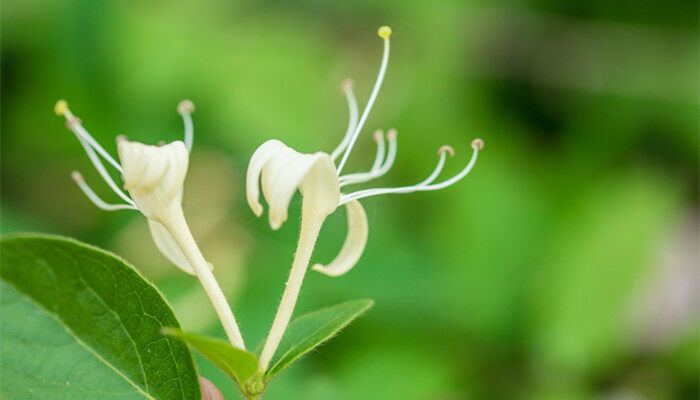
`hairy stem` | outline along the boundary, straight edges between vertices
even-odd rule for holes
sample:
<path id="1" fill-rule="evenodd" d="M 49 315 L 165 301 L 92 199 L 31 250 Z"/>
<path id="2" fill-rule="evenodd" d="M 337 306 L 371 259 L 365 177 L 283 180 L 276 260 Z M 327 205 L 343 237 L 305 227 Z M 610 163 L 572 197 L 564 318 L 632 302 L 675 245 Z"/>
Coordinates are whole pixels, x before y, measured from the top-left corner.
<path id="1" fill-rule="evenodd" d="M 305 203 L 302 207 L 302 214 L 300 235 L 297 249 L 287 283 L 279 306 L 259 360 L 259 369 L 261 373 L 266 371 L 287 327 L 293 313 L 304 277 L 320 230 L 326 215 L 317 211 L 312 205 Z"/>
<path id="2" fill-rule="evenodd" d="M 177 243 L 194 270 L 199 280 L 210 300 L 221 322 L 229 340 L 234 347 L 245 350 L 245 346 L 241 333 L 233 315 L 232 311 L 220 287 L 195 241 L 187 224 L 181 209 L 179 208 L 171 213 L 170 218 L 164 219 L 163 224 Z"/>

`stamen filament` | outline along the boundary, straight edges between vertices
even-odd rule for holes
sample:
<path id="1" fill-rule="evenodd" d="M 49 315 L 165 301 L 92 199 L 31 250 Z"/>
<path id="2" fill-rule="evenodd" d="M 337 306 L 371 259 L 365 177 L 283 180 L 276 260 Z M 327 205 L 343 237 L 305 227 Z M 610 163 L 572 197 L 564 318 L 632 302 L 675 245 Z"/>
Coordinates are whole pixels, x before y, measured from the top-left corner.
<path id="1" fill-rule="evenodd" d="M 372 166 L 370 170 L 374 171 L 380 168 L 384 160 L 385 146 L 383 131 L 378 129 L 375 133 L 374 138 L 377 145 L 377 153 L 374 161 Z"/>
<path id="2" fill-rule="evenodd" d="M 65 100 L 59 100 L 55 106 L 55 111 L 57 115 L 66 117 L 67 127 L 79 137 L 86 141 L 91 146 L 107 161 L 121 173 L 123 174 L 123 171 L 119 163 L 113 158 L 109 154 L 85 129 L 81 124 L 80 119 L 74 116 L 68 107 L 68 106 Z"/>
<path id="3" fill-rule="evenodd" d="M 375 101 L 385 75 L 389 58 L 390 44 L 389 37 L 391 33 L 391 29 L 386 26 L 382 26 L 378 32 L 379 36 L 383 38 L 384 42 L 384 48 L 382 60 L 378 76 L 369 99 L 358 124 L 354 131 L 349 144 L 338 166 L 337 171 L 339 177 L 343 168 L 362 128 Z"/>
<path id="4" fill-rule="evenodd" d="M 479 150 L 483 148 L 483 141 L 480 139 L 475 139 L 471 145 L 473 152 L 470 160 L 463 170 L 453 177 L 438 184 L 429 185 L 437 176 L 441 170 L 444 163 L 445 152 L 441 153 L 441 159 L 436 168 L 427 179 L 415 185 L 393 188 L 387 188 L 367 189 L 341 196 L 339 205 L 342 205 L 350 201 L 377 195 L 395 193 L 409 193 L 419 191 L 430 191 L 442 189 L 451 185 L 457 182 L 466 176 L 471 170 L 475 164 Z"/>
<path id="5" fill-rule="evenodd" d="M 378 168 L 366 173 L 352 174 L 347 175 L 340 178 L 341 187 L 351 184 L 363 183 L 380 177 L 386 174 L 390 169 L 394 163 L 397 151 L 397 133 L 395 129 L 390 129 L 387 134 L 387 139 L 389 143 L 389 147 L 387 156 L 383 164 Z"/>
<path id="6" fill-rule="evenodd" d="M 89 186 L 84 180 L 81 174 L 77 171 L 73 171 L 71 174 L 71 177 L 86 196 L 94 205 L 103 210 L 108 211 L 113 211 L 127 209 L 134 210 L 138 210 L 135 206 L 128 204 L 109 204 L 104 201 L 100 198 L 96 194 Z"/>
<path id="7" fill-rule="evenodd" d="M 345 81 L 344 80 L 342 88 L 347 100 L 348 105 L 349 117 L 348 126 L 345 134 L 341 142 L 333 151 L 330 156 L 333 163 L 344 149 L 345 150 L 357 125 L 358 119 L 358 108 L 357 101 L 352 88 L 354 83 L 349 79 Z"/>
<path id="8" fill-rule="evenodd" d="M 130 205 L 135 205 L 132 199 L 123 192 L 114 181 L 107 171 L 92 147 L 83 138 L 83 137 L 76 134 L 76 136 L 83 147 L 89 158 L 100 175 L 105 181 L 112 190 L 120 197 Z"/>
<path id="9" fill-rule="evenodd" d="M 471 146 L 473 150 L 472 156 L 469 162 L 465 168 L 456 175 L 449 179 L 438 184 L 431 185 L 426 187 L 426 190 L 439 190 L 447 187 L 457 182 L 466 176 L 471 170 L 475 164 L 478 155 L 478 151 L 483 148 L 483 141 L 480 139 L 476 139 L 472 141 Z"/>
<path id="10" fill-rule="evenodd" d="M 184 100 L 179 103 L 177 107 L 178 113 L 182 116 L 185 130 L 184 135 L 184 142 L 188 152 L 192 152 L 191 151 L 193 144 L 193 138 L 194 134 L 193 129 L 193 123 L 192 119 L 191 114 L 195 109 L 194 104 L 189 100 Z"/>
<path id="11" fill-rule="evenodd" d="M 377 130 L 374 135 L 374 139 L 377 144 L 377 152 L 372 166 L 370 170 L 366 172 L 349 174 L 339 177 L 340 188 L 341 187 L 351 184 L 362 182 L 372 179 L 373 175 L 380 169 L 384 160 L 385 144 L 382 130 Z"/>
<path id="12" fill-rule="evenodd" d="M 429 184 L 433 182 L 437 177 L 440 173 L 445 163 L 446 158 L 446 154 L 449 152 L 452 157 L 454 156 L 454 150 L 450 146 L 446 145 L 438 150 L 439 157 L 439 161 L 436 167 L 429 177 L 423 181 L 416 185 L 419 186 L 424 186 Z"/>

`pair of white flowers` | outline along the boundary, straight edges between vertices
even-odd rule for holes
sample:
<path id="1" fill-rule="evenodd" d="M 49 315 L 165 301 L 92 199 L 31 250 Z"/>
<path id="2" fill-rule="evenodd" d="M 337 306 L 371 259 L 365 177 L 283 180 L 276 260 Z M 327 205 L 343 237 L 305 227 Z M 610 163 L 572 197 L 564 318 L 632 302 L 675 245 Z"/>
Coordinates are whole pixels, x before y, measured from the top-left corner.
<path id="1" fill-rule="evenodd" d="M 343 84 L 350 115 L 346 132 L 341 142 L 331 153 L 319 152 L 312 154 L 299 153 L 278 140 L 268 140 L 257 149 L 250 160 L 246 178 L 247 202 L 258 217 L 265 211 L 260 201 L 260 188 L 269 208 L 268 215 L 270 226 L 276 230 L 287 220 L 289 204 L 298 189 L 302 196 L 302 221 L 298 247 L 282 300 L 260 358 L 260 371 L 265 372 L 290 319 L 323 221 L 341 205 L 345 205 L 348 219 L 348 234 L 338 256 L 327 265 L 316 264 L 311 268 L 329 276 L 343 275 L 357 263 L 367 243 L 368 225 L 366 214 L 358 199 L 383 194 L 438 190 L 456 183 L 470 172 L 483 145 L 479 138 L 471 142 L 472 155 L 466 166 L 456 175 L 439 183 L 435 183 L 445 163 L 447 153 L 454 157 L 454 150 L 446 145 L 439 149 L 437 166 L 426 179 L 414 185 L 398 187 L 366 189 L 344 194 L 340 191 L 346 186 L 370 181 L 387 173 L 395 160 L 397 147 L 397 133 L 393 129 L 388 131 L 385 139 L 382 131 L 375 131 L 377 151 L 372 167 L 366 172 L 341 175 L 342 170 L 374 104 L 388 65 L 391 29 L 384 26 L 377 31 L 385 44 L 378 77 L 364 111 L 360 116 L 350 80 Z M 88 198 L 98 207 L 105 210 L 134 209 L 146 216 L 155 244 L 167 258 L 184 271 L 197 276 L 211 300 L 233 345 L 244 350 L 243 339 L 229 306 L 211 271 L 211 264 L 206 262 L 189 231 L 181 208 L 183 187 L 193 140 L 192 103 L 186 99 L 177 106 L 186 127 L 184 140 L 156 146 L 130 141 L 123 137 L 117 137 L 118 163 L 89 134 L 63 101 L 56 103 L 55 113 L 66 117 L 68 128 L 73 131 L 101 176 L 109 186 L 125 203 L 109 204 L 98 197 L 76 171 L 72 177 Z M 120 173 L 129 196 L 120 189 L 107 170 L 100 157 Z"/>

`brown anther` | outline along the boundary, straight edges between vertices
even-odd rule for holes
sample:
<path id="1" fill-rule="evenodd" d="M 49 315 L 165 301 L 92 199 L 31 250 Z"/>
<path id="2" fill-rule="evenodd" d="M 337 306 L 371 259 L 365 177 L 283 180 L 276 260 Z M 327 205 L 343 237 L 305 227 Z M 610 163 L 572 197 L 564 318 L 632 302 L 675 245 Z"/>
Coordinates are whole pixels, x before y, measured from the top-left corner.
<path id="1" fill-rule="evenodd" d="M 82 174 L 77 171 L 72 171 L 71 174 L 71 178 L 77 183 L 82 183 L 84 180 Z"/>
<path id="2" fill-rule="evenodd" d="M 354 83 L 352 79 L 346 79 L 342 82 L 341 87 L 342 91 L 346 91 L 352 89 L 354 85 Z"/>
<path id="3" fill-rule="evenodd" d="M 183 100 L 179 103 L 178 104 L 177 109 L 178 113 L 182 115 L 186 113 L 192 113 L 195 111 L 195 107 L 192 101 L 185 99 L 187 100 Z"/>
<path id="4" fill-rule="evenodd" d="M 454 149 L 450 146 L 449 145 L 445 145 L 441 147 L 440 147 L 438 151 L 438 155 L 441 155 L 446 152 L 449 152 L 450 156 L 453 157 L 454 157 L 455 153 Z"/>
<path id="5" fill-rule="evenodd" d="M 66 127 L 70 130 L 71 130 L 77 125 L 81 125 L 81 120 L 78 118 L 74 116 L 69 117 L 71 118 L 67 118 L 66 123 Z"/>

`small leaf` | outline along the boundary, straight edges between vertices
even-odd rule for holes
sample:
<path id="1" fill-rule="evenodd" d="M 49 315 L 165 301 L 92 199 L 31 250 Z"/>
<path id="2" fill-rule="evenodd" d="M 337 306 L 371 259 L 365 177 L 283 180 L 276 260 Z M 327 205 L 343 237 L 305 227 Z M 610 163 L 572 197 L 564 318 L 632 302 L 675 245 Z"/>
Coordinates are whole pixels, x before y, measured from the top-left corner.
<path id="1" fill-rule="evenodd" d="M 306 314 L 292 321 L 287 329 L 277 350 L 277 355 L 272 361 L 272 367 L 267 371 L 266 376 L 270 377 L 277 374 L 294 361 L 329 339 L 372 306 L 375 302 L 370 299 L 362 299 L 343 303 Z"/>
<path id="2" fill-rule="evenodd" d="M 183 332 L 178 329 L 168 328 L 164 328 L 163 333 L 167 335 L 176 337 L 181 340 L 189 344 L 196 349 L 204 356 L 234 379 L 241 385 L 256 373 L 258 366 L 258 360 L 254 355 L 246 351 L 234 347 L 229 343 L 219 339 Z"/>
<path id="3" fill-rule="evenodd" d="M 0 309 L 0 396 L 4 399 L 177 399 L 201 399 L 201 392 L 192 356 L 186 345 L 177 340 L 161 336 L 160 330 L 165 326 L 179 326 L 178 322 L 162 295 L 136 271 L 120 258 L 96 248 L 70 239 L 53 236 L 23 235 L 0 239 Z"/>

